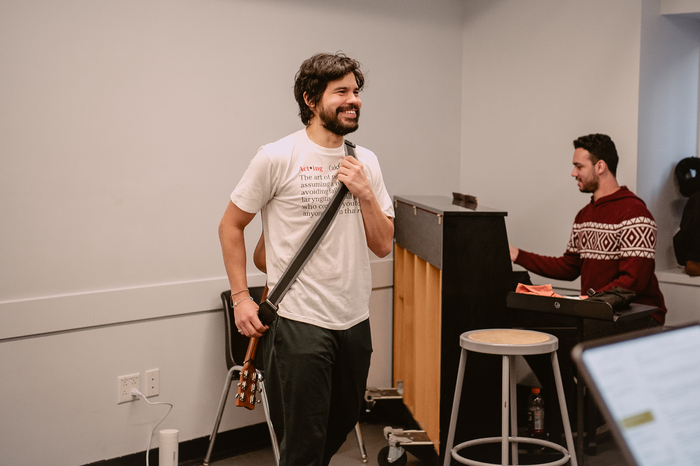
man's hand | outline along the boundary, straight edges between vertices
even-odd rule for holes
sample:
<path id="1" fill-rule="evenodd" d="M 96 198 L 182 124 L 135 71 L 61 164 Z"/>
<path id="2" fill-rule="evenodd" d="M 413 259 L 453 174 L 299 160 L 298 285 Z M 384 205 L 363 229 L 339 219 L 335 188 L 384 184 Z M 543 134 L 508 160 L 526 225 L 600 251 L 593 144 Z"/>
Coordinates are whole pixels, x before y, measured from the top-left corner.
<path id="1" fill-rule="evenodd" d="M 517 258 L 519 254 L 519 249 L 509 244 L 510 256 L 511 261 L 514 262 Z"/>
<path id="2" fill-rule="evenodd" d="M 364 165 L 354 157 L 350 156 L 346 156 L 341 162 L 337 176 L 338 180 L 345 184 L 350 192 L 362 202 L 374 197 L 372 190 L 367 177 L 364 171 Z"/>
<path id="3" fill-rule="evenodd" d="M 238 298 L 243 299 L 234 309 L 235 324 L 241 334 L 248 337 L 260 337 L 269 328 L 261 323 L 258 317 L 258 306 L 253 300 L 246 298 Z"/>
<path id="4" fill-rule="evenodd" d="M 700 262 L 696 261 L 688 260 L 686 263 L 684 270 L 685 273 L 690 276 L 700 276 Z"/>

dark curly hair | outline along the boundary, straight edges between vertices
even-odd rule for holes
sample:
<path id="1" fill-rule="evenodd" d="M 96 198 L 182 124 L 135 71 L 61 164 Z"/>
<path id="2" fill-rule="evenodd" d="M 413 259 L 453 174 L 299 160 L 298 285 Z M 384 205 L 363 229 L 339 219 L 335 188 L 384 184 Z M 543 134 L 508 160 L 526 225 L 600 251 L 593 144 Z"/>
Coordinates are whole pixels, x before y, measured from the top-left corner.
<path id="1" fill-rule="evenodd" d="M 612 174 L 616 177 L 616 171 L 619 159 L 615 145 L 609 136 L 602 134 L 591 134 L 580 137 L 573 141 L 575 149 L 582 148 L 588 151 L 591 155 L 591 161 L 594 165 L 598 160 L 603 160 Z"/>
<path id="2" fill-rule="evenodd" d="M 360 69 L 360 63 L 356 60 L 347 57 L 344 53 L 339 52 L 335 54 L 320 53 L 313 56 L 303 62 L 295 77 L 294 94 L 299 107 L 299 115 L 303 124 L 307 126 L 314 115 L 304 100 L 304 92 L 314 105 L 319 102 L 329 82 L 342 78 L 349 73 L 354 73 L 360 91 L 364 85 L 364 76 Z"/>

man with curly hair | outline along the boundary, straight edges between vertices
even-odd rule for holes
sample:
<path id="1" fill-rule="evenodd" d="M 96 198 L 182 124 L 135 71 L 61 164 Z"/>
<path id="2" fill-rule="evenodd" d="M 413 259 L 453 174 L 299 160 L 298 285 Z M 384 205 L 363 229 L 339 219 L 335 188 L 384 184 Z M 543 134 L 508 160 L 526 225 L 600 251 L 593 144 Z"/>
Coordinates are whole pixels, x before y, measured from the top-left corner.
<path id="1" fill-rule="evenodd" d="M 382 258 L 392 250 L 394 208 L 384 184 L 377 158 L 372 151 L 357 145 L 355 158 L 344 154 L 344 136 L 358 129 L 362 103 L 359 94 L 365 82 L 358 61 L 339 54 L 316 54 L 303 62 L 296 76 L 294 91 L 304 128 L 277 141 L 261 147 L 233 192 L 219 229 L 224 260 L 232 292 L 236 325 L 242 335 L 262 337 L 263 355 L 270 412 L 280 449 L 280 466 L 327 465 L 357 423 L 364 395 L 372 350 L 369 322 L 369 300 L 371 289 L 369 250 Z M 266 327 L 258 319 L 258 306 L 248 298 L 244 229 L 260 210 L 264 231 L 263 264 L 256 264 L 266 271 L 270 290 L 276 284 L 342 181 L 350 190 L 324 237 L 278 306 L 277 317 Z"/>

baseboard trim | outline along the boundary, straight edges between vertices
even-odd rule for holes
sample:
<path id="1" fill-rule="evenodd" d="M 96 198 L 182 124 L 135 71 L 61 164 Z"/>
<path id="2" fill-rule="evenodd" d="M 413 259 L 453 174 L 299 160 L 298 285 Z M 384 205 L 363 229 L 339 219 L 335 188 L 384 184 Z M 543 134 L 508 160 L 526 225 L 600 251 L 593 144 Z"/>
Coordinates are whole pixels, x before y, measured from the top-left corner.
<path id="1" fill-rule="evenodd" d="M 217 435 L 211 461 L 215 461 L 271 446 L 271 440 L 266 422 L 218 433 Z M 190 466 L 201 465 L 209 445 L 209 437 L 207 436 L 179 443 L 178 452 L 179 466 Z M 83 466 L 141 466 L 145 464 L 145 450 L 140 452 L 116 458 L 91 463 Z M 149 464 L 158 465 L 158 448 L 149 451 Z"/>

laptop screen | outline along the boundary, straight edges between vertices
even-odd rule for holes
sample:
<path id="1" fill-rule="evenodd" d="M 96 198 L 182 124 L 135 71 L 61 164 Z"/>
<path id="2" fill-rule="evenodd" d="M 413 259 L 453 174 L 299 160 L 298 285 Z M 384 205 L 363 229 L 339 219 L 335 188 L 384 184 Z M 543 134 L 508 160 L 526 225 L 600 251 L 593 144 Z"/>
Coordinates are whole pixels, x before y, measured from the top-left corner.
<path id="1" fill-rule="evenodd" d="M 607 420 L 630 460 L 641 466 L 700 465 L 700 325 L 693 325 L 668 331 L 642 336 L 632 334 L 621 337 L 622 341 L 608 340 L 602 343 L 596 342 L 585 343 L 574 351 L 574 357 L 586 380 L 602 407 Z"/>

